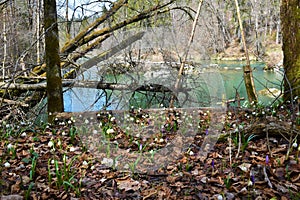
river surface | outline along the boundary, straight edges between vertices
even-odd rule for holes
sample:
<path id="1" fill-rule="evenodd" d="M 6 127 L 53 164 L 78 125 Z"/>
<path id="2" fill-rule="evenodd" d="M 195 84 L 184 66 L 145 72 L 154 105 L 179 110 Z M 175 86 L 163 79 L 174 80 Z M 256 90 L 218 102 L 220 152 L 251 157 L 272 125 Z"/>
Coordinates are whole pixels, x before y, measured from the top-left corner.
<path id="1" fill-rule="evenodd" d="M 156 92 L 136 92 L 132 89 L 127 91 L 106 90 L 87 88 L 80 88 L 74 87 L 68 90 L 64 94 L 64 104 L 66 112 L 95 111 L 105 108 L 108 109 L 127 109 L 132 106 L 136 107 L 153 108 L 168 106 L 174 86 L 176 82 L 177 72 L 169 70 L 163 67 L 161 69 L 144 72 L 138 71 L 135 73 L 115 76 L 109 75 L 98 74 L 99 68 L 95 67 L 85 72 L 83 76 L 79 76 L 78 79 L 102 81 L 113 83 L 130 84 L 134 80 L 138 80 L 138 85 L 161 85 L 165 88 L 171 88 L 169 93 L 159 94 Z M 193 67 L 189 66 L 186 67 L 187 73 L 183 78 L 182 86 L 185 88 L 185 92 L 177 94 L 177 102 L 176 106 L 181 107 L 191 107 L 214 106 L 220 105 L 226 100 L 234 99 L 238 93 L 238 95 L 247 99 L 246 91 L 243 80 L 243 66 L 246 62 L 238 61 L 220 61 L 216 62 L 210 61 L 206 61 Z M 252 66 L 256 90 L 258 94 L 259 102 L 266 104 L 271 103 L 275 98 L 265 94 L 259 91 L 269 88 L 281 90 L 280 89 L 283 76 L 281 71 L 263 71 L 264 63 L 255 62 L 250 64 Z M 242 104 L 246 102 L 242 100 Z"/>

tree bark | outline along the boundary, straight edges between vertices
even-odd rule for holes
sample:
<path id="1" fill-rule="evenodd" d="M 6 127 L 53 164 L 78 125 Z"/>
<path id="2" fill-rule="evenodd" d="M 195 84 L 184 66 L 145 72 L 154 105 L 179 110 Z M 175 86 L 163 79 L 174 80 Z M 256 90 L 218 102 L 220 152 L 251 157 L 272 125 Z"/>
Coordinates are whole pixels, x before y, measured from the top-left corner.
<path id="1" fill-rule="evenodd" d="M 283 64 L 285 72 L 284 83 L 284 100 L 288 102 L 288 100 L 292 102 L 296 96 L 300 97 L 300 0 L 282 0 L 281 9 L 281 24 L 283 40 L 283 47 L 282 45 L 284 55 Z"/>
<path id="2" fill-rule="evenodd" d="M 248 98 L 249 103 L 253 103 L 251 102 L 257 103 L 257 94 L 256 94 L 254 82 L 252 73 L 252 69 L 250 65 L 250 61 L 247 47 L 246 43 L 245 36 L 243 28 L 242 20 L 241 19 L 239 5 L 237 0 L 235 0 L 236 7 L 239 24 L 241 33 L 242 39 L 243 44 L 247 62 L 246 66 L 243 67 L 244 77 L 244 81 Z"/>
<path id="3" fill-rule="evenodd" d="M 61 76 L 61 72 L 59 52 L 59 47 L 58 28 L 57 21 L 56 0 L 44 0 L 44 15 L 45 37 L 45 54 L 47 78 L 47 88 L 48 110 L 48 122 L 52 122 L 53 118 L 53 114 L 57 112 L 64 112 L 63 101 L 62 83 Z"/>

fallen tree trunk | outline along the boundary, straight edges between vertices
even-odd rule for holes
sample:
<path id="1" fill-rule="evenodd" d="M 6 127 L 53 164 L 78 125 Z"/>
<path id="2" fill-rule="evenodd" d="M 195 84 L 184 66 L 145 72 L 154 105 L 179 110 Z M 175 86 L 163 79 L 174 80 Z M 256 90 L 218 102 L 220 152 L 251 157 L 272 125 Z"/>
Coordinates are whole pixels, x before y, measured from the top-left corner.
<path id="1" fill-rule="evenodd" d="M 155 84 L 139 85 L 134 83 L 132 84 L 107 83 L 103 83 L 98 81 L 83 81 L 68 79 L 70 80 L 63 80 L 62 83 L 63 87 L 71 87 L 84 88 L 88 88 L 114 90 L 125 90 L 140 91 L 161 92 L 170 92 L 171 90 L 161 85 Z M 16 90 L 23 91 L 45 91 L 46 89 L 46 82 L 41 82 L 43 83 L 31 84 L 18 84 L 0 83 L 0 89 Z"/>

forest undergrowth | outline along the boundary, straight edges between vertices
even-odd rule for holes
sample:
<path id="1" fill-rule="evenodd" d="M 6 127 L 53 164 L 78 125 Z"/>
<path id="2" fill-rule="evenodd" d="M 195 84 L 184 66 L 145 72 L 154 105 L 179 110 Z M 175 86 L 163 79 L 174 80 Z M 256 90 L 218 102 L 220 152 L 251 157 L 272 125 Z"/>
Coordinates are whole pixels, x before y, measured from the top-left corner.
<path id="1" fill-rule="evenodd" d="M 215 131 L 209 128 L 212 118 L 221 116 L 208 109 L 195 111 L 198 117 L 196 132 L 191 143 L 187 148 L 178 150 L 176 159 L 172 159 L 164 165 L 150 170 L 140 169 L 141 158 L 150 166 L 172 156 L 161 157 L 157 156 L 159 151 L 165 147 L 183 131 L 184 118 L 190 119 L 182 110 L 162 111 L 166 113 L 159 121 L 163 124 L 157 129 L 148 130 L 144 138 L 143 131 L 131 130 L 121 126 L 116 115 L 110 112 L 96 112 L 93 119 L 98 125 L 98 131 L 88 127 L 83 130 L 88 135 L 82 135 L 82 127 L 77 126 L 76 117 L 58 117 L 53 125 L 42 122 L 23 122 L 11 124 L 7 121 L 1 125 L 0 134 L 0 191 L 1 199 L 273 199 L 300 199 L 299 129 L 300 125 L 299 110 L 292 110 L 290 105 L 282 105 L 276 106 L 257 106 L 249 108 L 241 108 L 231 107 L 225 113 L 217 142 L 205 157 L 201 154 L 203 140 Z M 128 112 L 127 119 L 138 127 L 147 128 L 152 127 L 151 121 L 156 117 L 155 113 L 140 109 L 133 109 Z M 104 139 L 111 144 L 116 144 L 120 153 L 115 158 L 112 154 L 113 150 L 101 145 Z M 133 151 L 137 156 L 133 158 L 126 164 L 122 157 L 128 158 Z M 182 138 L 176 138 L 176 143 L 186 143 Z M 88 124 L 90 119 L 84 119 L 84 123 Z M 177 151 L 175 147 L 169 155 Z"/>

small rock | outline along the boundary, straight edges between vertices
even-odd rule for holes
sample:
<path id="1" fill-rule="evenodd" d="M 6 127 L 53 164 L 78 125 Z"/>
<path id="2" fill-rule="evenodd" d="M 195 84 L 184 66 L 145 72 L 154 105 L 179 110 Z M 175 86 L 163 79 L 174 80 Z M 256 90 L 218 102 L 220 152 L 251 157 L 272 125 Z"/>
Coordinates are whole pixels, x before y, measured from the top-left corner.
<path id="1" fill-rule="evenodd" d="M 234 194 L 233 193 L 229 193 L 229 192 L 225 194 L 227 200 L 231 200 L 235 198 Z"/>

